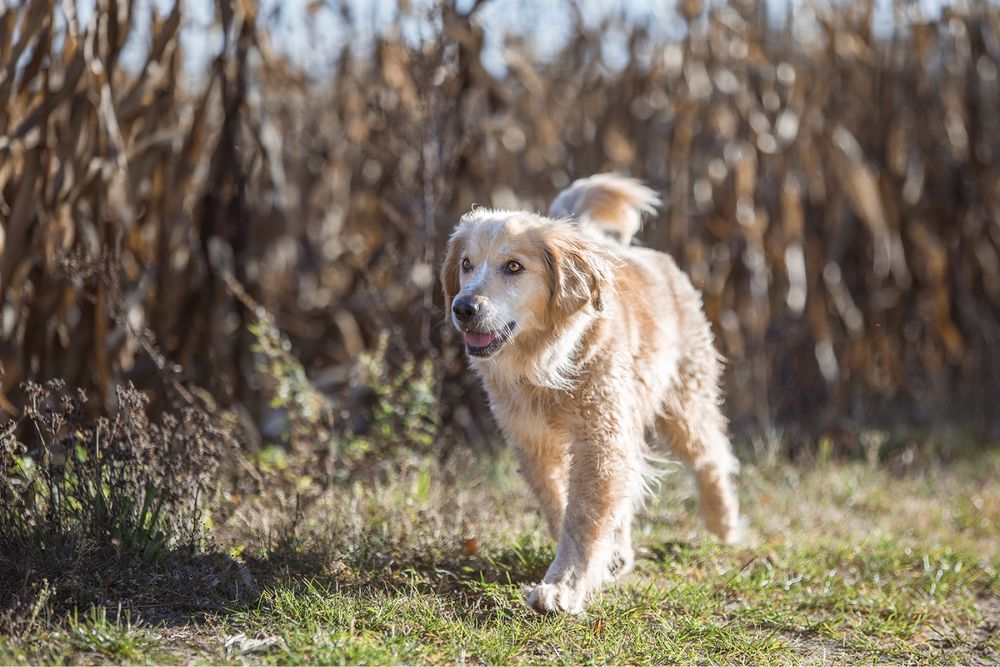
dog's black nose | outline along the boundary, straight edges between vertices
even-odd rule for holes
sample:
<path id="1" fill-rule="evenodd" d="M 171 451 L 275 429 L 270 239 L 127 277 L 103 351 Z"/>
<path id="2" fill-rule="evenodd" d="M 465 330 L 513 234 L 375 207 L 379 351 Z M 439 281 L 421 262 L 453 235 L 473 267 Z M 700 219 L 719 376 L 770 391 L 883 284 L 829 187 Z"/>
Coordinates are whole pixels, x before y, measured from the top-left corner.
<path id="1" fill-rule="evenodd" d="M 474 317 L 480 309 L 480 304 L 478 300 L 474 298 L 466 296 L 461 296 L 454 299 L 452 307 L 453 312 L 458 320 L 464 322 Z"/>

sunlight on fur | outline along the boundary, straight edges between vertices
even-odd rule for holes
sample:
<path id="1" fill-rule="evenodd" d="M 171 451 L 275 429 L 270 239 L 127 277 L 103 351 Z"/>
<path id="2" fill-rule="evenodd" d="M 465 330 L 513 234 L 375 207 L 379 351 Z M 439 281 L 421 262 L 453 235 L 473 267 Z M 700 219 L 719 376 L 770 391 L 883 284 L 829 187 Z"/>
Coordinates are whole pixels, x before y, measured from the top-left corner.
<path id="1" fill-rule="evenodd" d="M 658 469 L 645 434 L 655 431 L 696 477 L 701 513 L 708 528 L 726 543 L 736 542 L 740 533 L 739 506 L 732 480 L 739 467 L 730 449 L 719 386 L 721 364 L 699 294 L 669 255 L 630 244 L 644 213 L 652 213 L 660 202 L 654 192 L 635 180 L 607 173 L 578 180 L 555 198 L 547 218 L 533 213 L 477 208 L 463 217 L 450 239 L 441 275 L 450 320 L 462 335 L 470 363 L 485 385 L 493 413 L 507 440 L 515 447 L 526 479 L 536 495 L 557 544 L 557 553 L 541 584 L 528 593 L 528 603 L 537 610 L 579 612 L 602 585 L 630 571 L 634 561 L 631 521 Z"/>

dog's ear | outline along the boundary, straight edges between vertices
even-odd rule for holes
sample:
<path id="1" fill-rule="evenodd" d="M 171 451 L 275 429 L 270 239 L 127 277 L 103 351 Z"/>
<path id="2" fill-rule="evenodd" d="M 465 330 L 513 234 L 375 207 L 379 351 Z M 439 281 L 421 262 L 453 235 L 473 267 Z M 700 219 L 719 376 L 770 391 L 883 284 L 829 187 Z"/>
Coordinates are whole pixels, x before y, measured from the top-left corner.
<path id="1" fill-rule="evenodd" d="M 611 281 L 614 260 L 603 248 L 567 225 L 558 224 L 547 230 L 544 239 L 544 253 L 552 291 L 552 304 L 555 311 L 568 315 L 591 303 L 598 312 L 603 309 L 602 293 Z"/>
<path id="2" fill-rule="evenodd" d="M 452 301 L 460 290 L 460 282 L 459 277 L 460 265 L 466 249 L 465 239 L 456 231 L 449 240 L 445 256 L 440 273 L 440 279 L 443 289 L 446 318 L 450 312 Z"/>

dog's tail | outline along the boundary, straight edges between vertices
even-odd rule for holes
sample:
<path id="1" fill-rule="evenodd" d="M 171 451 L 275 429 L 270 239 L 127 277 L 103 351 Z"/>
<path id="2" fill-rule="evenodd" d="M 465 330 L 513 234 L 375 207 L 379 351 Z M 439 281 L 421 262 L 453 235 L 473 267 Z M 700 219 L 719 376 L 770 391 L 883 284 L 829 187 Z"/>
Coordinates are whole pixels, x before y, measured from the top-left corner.
<path id="1" fill-rule="evenodd" d="M 635 179 L 615 174 L 600 174 L 577 180 L 557 195 L 550 207 L 548 215 L 554 218 L 575 218 L 585 225 L 592 225 L 602 232 L 617 235 L 623 245 L 628 245 L 635 234 L 640 228 L 643 214 L 653 214 L 662 202 L 654 191 Z"/>

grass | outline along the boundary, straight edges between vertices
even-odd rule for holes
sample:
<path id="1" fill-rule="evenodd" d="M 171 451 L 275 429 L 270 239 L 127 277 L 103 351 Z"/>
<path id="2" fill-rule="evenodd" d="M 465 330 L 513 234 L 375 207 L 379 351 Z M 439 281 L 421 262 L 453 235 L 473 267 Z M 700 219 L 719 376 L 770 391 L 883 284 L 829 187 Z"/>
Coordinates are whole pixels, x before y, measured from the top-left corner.
<path id="1" fill-rule="evenodd" d="M 944 466 L 839 462 L 745 466 L 740 489 L 751 526 L 746 544 L 733 548 L 717 545 L 697 523 L 691 483 L 681 471 L 671 472 L 638 521 L 636 540 L 642 551 L 635 571 L 593 603 L 585 617 L 537 616 L 523 605 L 521 590 L 542 576 L 554 551 L 509 458 L 453 462 L 445 467 L 420 459 L 381 481 L 297 494 L 276 488 L 235 499 L 215 528 L 216 540 L 238 564 L 239 595 L 231 584 L 213 591 L 176 589 L 192 598 L 159 608 L 141 595 L 61 616 L 48 612 L 42 595 L 34 609 L 22 609 L 20 628 L 0 637 L 0 663 L 184 663 L 188 662 L 261 663 L 774 663 L 996 663 L 1000 656 L 1000 451 Z"/>

